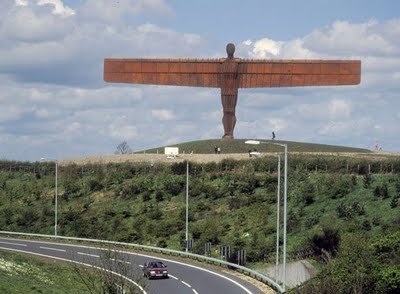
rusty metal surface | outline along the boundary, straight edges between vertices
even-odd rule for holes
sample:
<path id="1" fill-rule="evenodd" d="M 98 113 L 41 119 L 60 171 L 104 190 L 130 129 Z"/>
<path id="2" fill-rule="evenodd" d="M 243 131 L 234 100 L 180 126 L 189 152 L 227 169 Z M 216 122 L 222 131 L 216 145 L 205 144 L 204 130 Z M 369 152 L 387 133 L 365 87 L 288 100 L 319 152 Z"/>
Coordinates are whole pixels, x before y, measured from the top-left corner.
<path id="1" fill-rule="evenodd" d="M 223 107 L 224 138 L 233 139 L 233 131 L 236 123 L 235 110 L 239 88 L 276 87 L 323 86 L 356 85 L 360 83 L 361 73 L 361 61 L 357 60 L 281 60 L 243 59 L 234 57 L 235 46 L 229 43 L 226 48 L 228 58 L 212 59 L 176 59 L 108 58 L 104 60 L 104 78 L 105 82 L 181 86 L 221 88 L 221 100 Z"/>
<path id="2" fill-rule="evenodd" d="M 209 60 L 162 59 L 104 59 L 104 78 L 105 82 L 122 83 L 147 84 L 201 87 L 225 87 L 226 81 L 230 74 L 235 74 L 238 88 L 275 87 L 320 86 L 351 85 L 360 84 L 361 65 L 360 61 L 351 60 L 347 61 L 339 60 L 257 60 L 236 59 L 228 64 L 221 59 Z"/>

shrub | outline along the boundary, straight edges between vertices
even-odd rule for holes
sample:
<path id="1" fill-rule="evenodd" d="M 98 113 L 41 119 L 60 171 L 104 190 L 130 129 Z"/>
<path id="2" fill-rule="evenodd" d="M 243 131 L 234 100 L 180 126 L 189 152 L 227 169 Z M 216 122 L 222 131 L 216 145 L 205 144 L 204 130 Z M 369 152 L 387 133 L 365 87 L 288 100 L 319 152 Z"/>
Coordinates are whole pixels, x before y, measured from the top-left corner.
<path id="1" fill-rule="evenodd" d="M 398 198 L 396 197 L 392 197 L 390 205 L 391 208 L 396 208 L 398 205 Z"/>
<path id="2" fill-rule="evenodd" d="M 132 198 L 139 194 L 141 190 L 140 187 L 136 181 L 128 181 L 123 184 L 122 191 L 122 196 L 125 198 Z"/>
<path id="3" fill-rule="evenodd" d="M 343 202 L 340 203 L 336 208 L 336 212 L 339 218 L 344 218 L 349 219 L 355 216 L 356 215 L 363 215 L 365 214 L 365 210 L 364 206 L 359 203 L 358 201 L 354 201 L 351 205 L 347 205 Z"/>
<path id="4" fill-rule="evenodd" d="M 386 267 L 380 271 L 379 276 L 376 287 L 376 292 L 378 293 L 382 293 L 395 294 L 400 293 L 400 267 L 398 266 L 390 266 Z"/>
<path id="5" fill-rule="evenodd" d="M 365 174 L 363 177 L 363 184 L 364 188 L 369 189 L 371 186 L 372 182 L 372 178 L 370 174 Z"/>
<path id="6" fill-rule="evenodd" d="M 319 223 L 319 219 L 320 219 L 319 215 L 314 215 L 316 214 L 312 215 L 311 215 L 307 217 L 306 218 L 304 222 L 305 228 L 308 229 L 312 228 L 315 225 Z"/>
<path id="7" fill-rule="evenodd" d="M 353 215 L 351 215 L 351 211 L 349 211 L 349 207 L 343 202 L 341 202 L 336 208 L 336 212 L 339 218 L 349 218 Z"/>
<path id="8" fill-rule="evenodd" d="M 387 183 L 385 183 L 382 185 L 381 192 L 381 197 L 384 199 L 389 198 L 389 194 L 388 187 Z"/>
<path id="9" fill-rule="evenodd" d="M 155 194 L 155 198 L 157 202 L 160 202 L 164 200 L 164 192 L 162 191 L 156 191 Z"/>
<path id="10" fill-rule="evenodd" d="M 351 206 L 351 208 L 352 212 L 359 215 L 363 215 L 365 214 L 365 210 L 364 206 L 357 201 L 354 201 Z"/>
<path id="11" fill-rule="evenodd" d="M 370 224 L 369 220 L 364 220 L 362 223 L 362 228 L 367 231 L 369 231 L 371 228 L 371 222 Z"/>
<path id="12" fill-rule="evenodd" d="M 142 198 L 143 202 L 146 202 L 151 200 L 151 193 L 149 191 L 145 191 L 142 195 Z"/>
<path id="13" fill-rule="evenodd" d="M 371 247 L 373 250 L 374 255 L 378 256 L 382 259 L 393 261 L 400 261 L 400 232 L 393 232 L 395 233 L 388 234 L 380 238 L 372 243 Z"/>
<path id="14" fill-rule="evenodd" d="M 305 205 L 309 205 L 313 203 L 315 200 L 315 189 L 313 184 L 309 182 L 307 182 L 303 187 L 302 192 L 303 202 Z"/>
<path id="15" fill-rule="evenodd" d="M 336 199 L 341 198 L 345 196 L 351 192 L 354 187 L 351 179 L 352 178 L 347 175 L 330 175 L 326 180 L 326 182 L 324 188 L 324 194 L 333 199 Z"/>
<path id="16" fill-rule="evenodd" d="M 103 186 L 99 179 L 95 178 L 90 178 L 86 183 L 86 187 L 89 192 L 101 191 L 99 190 L 103 189 Z"/>
<path id="17" fill-rule="evenodd" d="M 339 247 L 340 243 L 340 235 L 338 229 L 324 227 L 321 232 L 316 233 L 312 235 L 308 242 L 310 250 L 317 256 L 321 256 L 324 250 L 329 253 L 333 256 L 335 255 Z"/>
<path id="18" fill-rule="evenodd" d="M 375 226 L 379 226 L 381 223 L 381 217 L 376 216 L 372 218 L 372 224 Z"/>
<path id="19" fill-rule="evenodd" d="M 373 193 L 375 197 L 380 197 L 381 195 L 381 193 L 380 186 L 376 186 L 374 189 Z"/>

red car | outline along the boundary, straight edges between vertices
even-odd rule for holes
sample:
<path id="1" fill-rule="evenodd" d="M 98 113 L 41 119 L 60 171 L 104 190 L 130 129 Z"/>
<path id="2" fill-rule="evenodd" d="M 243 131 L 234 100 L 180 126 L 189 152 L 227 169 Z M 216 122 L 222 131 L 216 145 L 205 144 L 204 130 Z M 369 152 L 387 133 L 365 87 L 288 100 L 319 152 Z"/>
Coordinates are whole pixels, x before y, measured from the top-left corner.
<path id="1" fill-rule="evenodd" d="M 160 261 L 149 261 L 144 263 L 143 268 L 143 275 L 149 279 L 154 278 L 168 278 L 168 273 L 167 266 Z"/>

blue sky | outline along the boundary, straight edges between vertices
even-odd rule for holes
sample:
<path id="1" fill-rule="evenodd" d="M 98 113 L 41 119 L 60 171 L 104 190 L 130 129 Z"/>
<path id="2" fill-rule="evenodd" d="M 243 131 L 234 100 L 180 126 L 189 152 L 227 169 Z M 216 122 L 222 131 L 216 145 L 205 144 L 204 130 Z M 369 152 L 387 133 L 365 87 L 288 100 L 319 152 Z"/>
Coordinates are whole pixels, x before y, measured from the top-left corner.
<path id="1" fill-rule="evenodd" d="M 240 40 L 249 38 L 258 39 L 267 36 L 272 39 L 285 41 L 305 35 L 315 29 L 330 25 L 337 20 L 350 20 L 354 22 L 365 22 L 371 19 L 384 20 L 399 17 L 400 2 L 395 0 L 368 0 L 339 0 L 335 1 L 325 0 L 306 0 L 302 1 L 290 0 L 273 1 L 265 0 L 257 0 L 243 1 L 239 0 L 229 1 L 225 0 L 217 1 L 188 1 L 174 0 L 168 2 L 175 12 L 175 16 L 171 21 L 171 26 L 179 32 L 183 29 L 200 34 L 208 33 L 219 42 L 225 43 L 231 40 Z M 199 15 L 204 15 L 203 20 Z"/>
<path id="2" fill-rule="evenodd" d="M 219 89 L 108 84 L 102 81 L 103 59 L 107 57 L 224 57 L 226 43 L 233 42 L 237 48 L 236 56 L 246 58 L 295 59 L 360 59 L 362 63 L 362 81 L 359 86 L 307 88 L 240 90 L 235 133 L 236 138 L 269 138 L 272 131 L 276 132 L 278 139 L 333 144 L 371 148 L 377 143 L 386 151 L 400 151 L 400 99 L 400 1 L 393 0 L 369 1 L 354 0 L 322 1 L 268 1 L 254 0 L 248 1 L 112 0 L 2 0 L 0 6 L 0 159 L 37 160 L 43 157 L 61 158 L 112 153 L 121 141 L 126 141 L 135 150 L 186 141 L 222 137 L 222 118 Z"/>

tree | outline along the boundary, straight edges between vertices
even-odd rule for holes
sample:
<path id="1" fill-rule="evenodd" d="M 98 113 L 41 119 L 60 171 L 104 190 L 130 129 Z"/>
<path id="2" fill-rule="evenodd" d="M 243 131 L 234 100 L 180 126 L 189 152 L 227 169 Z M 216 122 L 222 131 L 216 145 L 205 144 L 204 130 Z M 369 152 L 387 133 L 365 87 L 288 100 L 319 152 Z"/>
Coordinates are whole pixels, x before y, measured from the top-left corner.
<path id="1" fill-rule="evenodd" d="M 125 141 L 122 142 L 118 145 L 116 150 L 115 153 L 116 154 L 127 154 L 132 153 L 132 151 L 127 142 Z"/>

